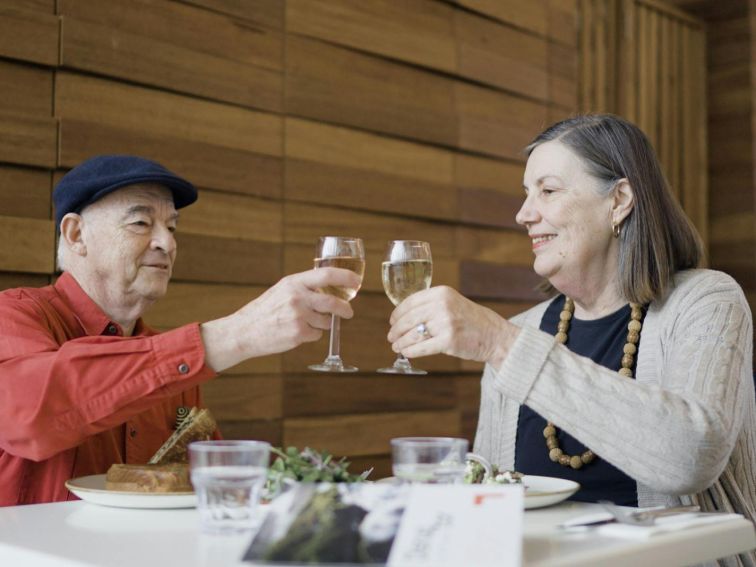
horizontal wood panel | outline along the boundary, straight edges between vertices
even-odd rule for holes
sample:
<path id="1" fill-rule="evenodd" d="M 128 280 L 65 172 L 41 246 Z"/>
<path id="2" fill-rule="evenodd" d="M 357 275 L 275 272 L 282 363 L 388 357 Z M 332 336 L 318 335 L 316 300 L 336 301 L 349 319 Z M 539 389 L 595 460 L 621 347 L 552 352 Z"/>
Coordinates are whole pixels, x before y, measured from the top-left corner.
<path id="1" fill-rule="evenodd" d="M 459 60 L 458 71 L 461 76 L 545 101 L 549 96 L 548 56 L 547 58 L 548 45 L 547 40 L 476 15 L 457 10 L 454 14 L 454 24 L 458 45 Z"/>
<path id="2" fill-rule="evenodd" d="M 282 150 L 282 119 L 276 116 L 220 103 L 201 100 L 184 96 L 66 72 L 59 72 L 56 76 L 55 89 L 55 102 L 56 116 L 64 120 L 79 120 L 154 135 L 160 133 L 166 140 L 171 138 L 280 157 Z"/>
<path id="3" fill-rule="evenodd" d="M 203 401 L 216 416 L 223 416 L 224 420 L 250 421 L 279 419 L 283 416 L 282 409 L 283 395 L 282 380 L 281 376 L 260 376 L 243 375 L 239 376 L 221 376 L 203 384 L 202 389 Z"/>
<path id="4" fill-rule="evenodd" d="M 548 31 L 548 0 L 532 0 L 525 2 L 518 0 L 452 0 L 458 4 L 472 10 L 511 24 L 545 35 Z"/>
<path id="5" fill-rule="evenodd" d="M 162 132 L 148 132 L 103 125 L 95 121 L 70 120 L 65 118 L 60 122 L 60 165 L 72 167 L 93 155 L 105 153 L 119 153 L 148 156 L 199 186 L 244 194 L 278 198 L 282 192 L 283 165 L 280 158 L 258 154 L 208 143 L 184 140 Z"/>
<path id="6" fill-rule="evenodd" d="M 0 270 L 7 271 L 27 272 L 48 274 L 54 271 L 54 254 L 55 232 L 53 221 L 4 216 L 0 216 Z"/>
<path id="7" fill-rule="evenodd" d="M 451 7 L 432 0 L 410 0 L 399 2 L 392 0 L 367 0 L 357 3 L 347 0 L 286 0 L 286 20 L 288 32 L 301 34 L 349 47 L 452 73 L 456 68 L 456 50 L 453 23 L 453 11 Z"/>
<path id="8" fill-rule="evenodd" d="M 366 250 L 383 253 L 388 241 L 402 239 L 430 241 L 434 257 L 455 257 L 453 225 L 390 217 L 357 211 L 348 211 L 332 208 L 292 203 L 285 203 L 284 208 L 284 242 L 310 245 L 314 247 L 318 237 L 326 235 L 358 236 L 364 240 Z"/>
<path id="9" fill-rule="evenodd" d="M 284 273 L 289 274 L 307 270 L 313 268 L 314 244 L 287 244 L 284 249 Z M 381 268 L 385 253 L 377 251 L 370 251 L 366 253 L 366 267 L 361 290 L 382 293 L 384 292 L 382 281 Z M 433 273 L 432 277 L 433 285 L 447 285 L 455 288 L 459 287 L 459 264 L 457 260 L 440 257 L 435 257 L 433 261 Z"/>
<path id="10" fill-rule="evenodd" d="M 58 62 L 58 49 L 59 37 L 58 18 L 52 14 L 26 9 L 30 6 L 24 3 L 18 7 L 23 9 L 16 9 L 15 2 L 11 2 L 11 7 L 0 6 L 0 56 L 52 66 Z"/>
<path id="11" fill-rule="evenodd" d="M 447 78 L 410 67 L 400 66 L 379 58 L 368 56 L 301 37 L 287 36 L 286 100 L 285 109 L 288 114 L 421 140 L 455 146 L 457 135 L 457 120 L 453 105 L 453 82 Z"/>
<path id="12" fill-rule="evenodd" d="M 497 264 L 475 261 L 462 261 L 460 271 L 460 287 L 463 294 L 469 297 L 526 301 L 539 301 L 547 297 L 535 289 L 540 282 L 541 278 L 534 273 L 531 268 L 518 266 L 504 266 Z"/>
<path id="13" fill-rule="evenodd" d="M 169 286 L 167 294 L 150 309 L 145 317 L 145 321 L 151 326 L 159 328 L 173 328 L 193 322 L 203 322 L 229 315 L 259 296 L 266 288 L 255 286 L 232 286 L 173 282 Z"/>
<path id="14" fill-rule="evenodd" d="M 354 413 L 365 413 L 455 408 L 457 394 L 455 378 L 443 376 L 403 376 L 378 374 L 369 376 L 331 375 L 315 375 L 309 374 L 305 376 L 286 376 L 284 383 L 284 413 L 288 417 Z"/>
<path id="15" fill-rule="evenodd" d="M 0 162 L 46 167 L 51 168 L 55 166 L 56 160 L 56 148 L 57 126 L 53 119 L 37 118 L 5 114 L 0 109 Z"/>
<path id="16" fill-rule="evenodd" d="M 254 440 L 265 441 L 269 443 L 273 446 L 282 446 L 282 420 L 277 419 L 267 420 L 232 420 L 218 419 L 218 425 L 219 429 L 224 439 L 233 440 Z"/>
<path id="17" fill-rule="evenodd" d="M 288 159 L 286 163 L 286 186 L 285 191 L 287 199 L 330 205 L 356 208 L 373 211 L 444 220 L 456 220 L 458 216 L 457 211 L 457 193 L 454 187 L 385 174 L 314 163 L 307 161 Z"/>
<path id="18" fill-rule="evenodd" d="M 579 22 L 578 21 L 578 0 L 548 0 L 548 35 L 554 40 L 565 44 L 573 48 L 577 46 Z"/>
<path id="19" fill-rule="evenodd" d="M 45 171 L 5 166 L 0 166 L 0 215 L 4 216 L 23 217 L 42 219 L 49 219 L 51 210 L 51 172 Z"/>
<path id="20" fill-rule="evenodd" d="M 277 243 L 282 242 L 283 222 L 283 208 L 280 202 L 239 195 L 202 190 L 195 204 L 180 211 L 180 230 L 196 234 Z"/>
<path id="21" fill-rule="evenodd" d="M 523 183 L 524 163 L 516 163 L 458 153 L 454 157 L 454 169 L 455 183 L 462 188 L 487 189 L 497 190 L 507 195 L 517 197 L 524 200 Z M 518 158 L 524 159 L 524 154 Z"/>
<path id="22" fill-rule="evenodd" d="M 79 69 L 146 84 L 234 103 L 250 107 L 274 111 L 281 111 L 283 79 L 279 71 L 261 68 L 188 48 L 167 44 L 163 35 L 156 39 L 107 27 L 102 24 L 87 22 L 71 18 L 63 18 L 61 60 L 64 67 Z"/>
<path id="23" fill-rule="evenodd" d="M 712 219 L 710 227 L 710 242 L 715 243 L 720 243 L 735 242 L 745 240 L 752 240 L 756 235 L 756 211 L 752 210 L 726 215 L 718 215 Z"/>
<path id="24" fill-rule="evenodd" d="M 286 446 L 292 445 L 298 447 L 309 446 L 318 450 L 325 450 L 335 455 L 355 456 L 384 454 L 390 452 L 390 439 L 402 436 L 458 436 L 460 431 L 460 422 L 459 413 L 455 411 L 419 411 L 413 412 L 303 418 L 288 418 L 284 420 L 283 439 Z"/>
<path id="25" fill-rule="evenodd" d="M 330 125 L 313 121 L 287 117 L 285 121 L 285 149 L 286 157 L 354 170 L 403 177 L 438 184 L 450 184 L 454 181 L 455 171 L 455 160 L 461 155 L 425 144 L 415 143 L 344 127 Z"/>
<path id="26" fill-rule="evenodd" d="M 284 18 L 284 3 L 279 0 L 179 0 L 183 3 L 200 6 L 219 13 L 239 17 L 247 20 L 252 23 L 276 29 L 282 29 Z"/>
<path id="27" fill-rule="evenodd" d="M 181 228 L 177 234 L 178 252 L 173 274 L 174 279 L 207 282 L 242 284 L 273 284 L 282 277 L 281 246 L 273 243 L 234 238 L 224 238 L 181 232 Z"/>
<path id="28" fill-rule="evenodd" d="M 389 321 L 393 306 L 384 294 L 365 292 L 358 295 L 352 302 L 354 317 L 349 320 L 341 320 L 341 356 L 346 362 L 359 368 L 361 373 L 373 375 L 378 368 L 391 366 L 396 357 L 386 337 L 390 328 Z M 321 374 L 307 370 L 308 365 L 321 362 L 327 355 L 329 334 L 325 331 L 321 340 L 317 342 L 307 343 L 283 355 L 284 371 L 292 373 L 307 373 L 316 377 Z M 441 355 L 434 355 L 415 362 L 417 367 L 434 372 L 458 372 L 460 367 L 459 359 Z"/>
<path id="29" fill-rule="evenodd" d="M 50 276 L 46 274 L 41 275 L 39 274 L 14 273 L 0 272 L 0 290 L 21 287 L 42 287 L 48 285 L 50 282 Z"/>
<path id="30" fill-rule="evenodd" d="M 533 261 L 532 245 L 529 237 L 522 231 L 514 232 L 480 228 L 462 227 L 457 227 L 456 234 L 457 253 L 460 260 L 476 260 L 493 263 L 528 267 L 532 269 Z"/>
<path id="31" fill-rule="evenodd" d="M 463 149 L 513 159 L 522 159 L 523 150 L 535 134 L 542 130 L 547 118 L 547 106 L 502 93 L 463 83 L 455 83 L 455 97 L 459 122 L 459 133 L 458 144 Z"/>
<path id="32" fill-rule="evenodd" d="M 522 230 L 515 220 L 516 215 L 523 203 L 522 197 L 516 197 L 504 194 L 496 190 L 482 189 L 469 189 L 461 188 L 457 193 L 459 220 L 468 223 L 485 225 Z"/>
<path id="33" fill-rule="evenodd" d="M 20 10 L 33 11 L 37 11 L 49 14 L 55 14 L 55 0 L 4 0 L 5 7 Z"/>
<path id="34" fill-rule="evenodd" d="M 242 22 L 228 15 L 198 8 L 187 3 L 150 0 L 110 0 L 103 2 L 96 0 L 59 0 L 59 11 L 64 17 L 64 23 L 72 19 L 96 24 L 102 28 L 140 36 L 147 46 L 156 39 L 155 50 L 165 52 L 161 54 L 140 53 L 142 60 L 152 57 L 181 56 L 164 62 L 166 72 L 170 70 L 171 65 L 183 65 L 181 59 L 188 60 L 195 58 L 197 76 L 212 76 L 215 71 L 203 65 L 202 55 L 213 56 L 217 64 L 223 65 L 223 61 L 232 61 L 244 64 L 250 71 L 254 67 L 276 71 L 281 71 L 283 67 L 283 38 L 280 32 L 261 25 L 254 25 L 250 22 Z M 259 3 L 252 0 L 245 0 L 247 4 Z M 140 65 L 147 63 L 143 60 L 133 63 Z M 227 86 L 221 82 L 218 91 Z"/>
<path id="35" fill-rule="evenodd" d="M 548 47 L 548 66 L 549 100 L 554 104 L 559 105 L 569 110 L 575 109 L 578 105 L 579 77 L 578 72 L 578 57 L 574 47 L 552 42 Z"/>
<path id="36" fill-rule="evenodd" d="M 0 101 L 0 112 L 46 117 L 52 116 L 52 89 L 53 75 L 51 71 L 25 65 L 0 60 Z"/>

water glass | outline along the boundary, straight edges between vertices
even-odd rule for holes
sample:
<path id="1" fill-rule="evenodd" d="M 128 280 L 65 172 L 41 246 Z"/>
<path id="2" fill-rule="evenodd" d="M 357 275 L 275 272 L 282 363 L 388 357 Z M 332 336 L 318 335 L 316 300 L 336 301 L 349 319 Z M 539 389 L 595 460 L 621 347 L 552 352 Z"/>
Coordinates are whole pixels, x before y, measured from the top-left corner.
<path id="1" fill-rule="evenodd" d="M 402 482 L 419 483 L 443 484 L 462 483 L 465 472 L 465 462 L 469 442 L 465 439 L 446 437 L 404 437 L 391 439 L 393 471 L 394 476 Z"/>
<path id="2" fill-rule="evenodd" d="M 258 507 L 262 489 L 266 479 L 270 449 L 270 444 L 265 441 L 209 441 L 190 443 L 189 450 L 191 480 L 198 498 L 198 507 L 202 532 L 206 533 L 225 534 L 242 532 L 256 529 L 259 525 Z"/>

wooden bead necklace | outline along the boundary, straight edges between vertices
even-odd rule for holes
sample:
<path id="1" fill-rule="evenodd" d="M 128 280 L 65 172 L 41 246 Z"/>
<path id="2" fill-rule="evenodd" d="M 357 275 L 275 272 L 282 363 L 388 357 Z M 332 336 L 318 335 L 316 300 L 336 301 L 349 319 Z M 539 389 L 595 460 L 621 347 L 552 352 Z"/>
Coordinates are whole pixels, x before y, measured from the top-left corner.
<path id="1" fill-rule="evenodd" d="M 643 311 L 639 304 L 630 302 L 631 318 L 628 324 L 628 334 L 623 350 L 623 355 L 618 373 L 624 377 L 633 378 L 632 369 L 642 326 Z M 556 429 L 552 422 L 548 422 L 543 432 L 551 461 L 570 467 L 577 470 L 595 460 L 596 456 L 591 450 L 587 450 L 580 455 L 566 455 L 559 446 Z M 574 311 L 574 302 L 569 298 L 565 298 L 565 303 L 560 315 L 560 320 L 558 324 L 558 331 L 555 337 L 558 342 L 565 344 L 568 338 L 567 334 Z"/>

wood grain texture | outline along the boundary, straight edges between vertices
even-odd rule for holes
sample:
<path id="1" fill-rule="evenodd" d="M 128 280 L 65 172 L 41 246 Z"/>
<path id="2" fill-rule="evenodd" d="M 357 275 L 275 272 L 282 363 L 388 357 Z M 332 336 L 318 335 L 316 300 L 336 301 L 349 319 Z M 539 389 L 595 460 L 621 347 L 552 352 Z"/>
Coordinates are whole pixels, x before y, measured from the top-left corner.
<path id="1" fill-rule="evenodd" d="M 60 71 L 56 76 L 55 89 L 55 101 L 56 115 L 63 120 L 89 121 L 130 131 L 153 133 L 166 133 L 166 139 L 175 138 L 267 155 L 280 156 L 282 152 L 282 119 L 276 116 L 237 107 L 129 85 L 122 83 Z"/>
<path id="2" fill-rule="evenodd" d="M 279 419 L 283 417 L 282 407 L 283 397 L 282 376 L 276 376 L 238 375 L 240 376 L 222 376 L 205 383 L 202 387 L 202 394 L 205 404 L 210 408 L 214 415 L 221 416 L 226 420 L 250 421 Z"/>
<path id="3" fill-rule="evenodd" d="M 469 84 L 455 83 L 454 88 L 456 105 L 459 116 L 459 136 L 458 143 L 460 148 L 493 156 L 517 159 L 522 158 L 522 150 L 532 137 L 534 131 L 539 129 L 538 125 L 545 125 L 548 106 Z"/>
<path id="4" fill-rule="evenodd" d="M 49 172 L 41 170 L 4 166 L 0 166 L 0 216 L 25 217 L 43 219 L 49 219 L 51 210 L 51 176 Z"/>
<path id="5" fill-rule="evenodd" d="M 59 31 L 57 17 L 42 10 L 35 9 L 38 3 L 19 2 L 12 0 L 10 6 L 6 5 L 0 6 L 0 56 L 50 66 L 56 65 L 58 61 L 58 53 Z"/>
<path id="6" fill-rule="evenodd" d="M 521 229 L 516 232 L 498 230 L 486 228 L 456 227 L 456 240 L 457 254 L 460 260 L 474 260 L 501 264 L 522 266 L 532 268 L 534 258 L 530 238 Z"/>
<path id="7" fill-rule="evenodd" d="M 52 90 L 53 74 L 48 70 L 12 62 L 0 60 L 0 108 L 0 112 L 16 115 L 28 115 L 40 117 L 52 117 Z"/>
<path id="8" fill-rule="evenodd" d="M 140 2 L 121 0 L 105 3 L 88 0 L 67 0 L 62 3 L 62 28 L 61 61 L 64 66 L 91 71 L 110 76 L 263 109 L 280 111 L 282 102 L 282 74 L 283 40 L 280 33 L 241 26 L 229 18 L 174 3 Z"/>
<path id="9" fill-rule="evenodd" d="M 280 0 L 179 0 L 187 4 L 206 8 L 211 11 L 244 19 L 251 23 L 281 30 L 283 28 L 285 3 Z"/>
<path id="10" fill-rule="evenodd" d="M 177 238 L 179 252 L 174 268 L 174 278 L 178 280 L 235 284 L 272 284 L 282 277 L 281 256 L 281 245 L 273 243 L 233 238 L 223 238 L 191 233 L 179 232 Z"/>
<path id="11" fill-rule="evenodd" d="M 450 6 L 431 0 L 411 0 L 400 2 L 389 0 L 369 0 L 357 3 L 346 0 L 287 0 L 286 5 L 287 32 L 304 35 L 366 52 L 373 53 L 403 61 L 448 72 L 457 71 L 457 54 L 453 21 L 454 11 Z"/>
<path id="12" fill-rule="evenodd" d="M 444 376 L 402 376 L 379 374 L 364 376 L 353 376 L 315 375 L 310 374 L 302 376 L 287 376 L 284 380 L 284 412 L 287 417 L 333 415 L 356 413 L 375 413 L 420 410 L 452 409 L 456 406 L 457 393 L 455 388 L 456 378 Z"/>
<path id="13" fill-rule="evenodd" d="M 472 10 L 528 30 L 533 31 L 545 36 L 548 32 L 548 0 L 535 0 L 524 3 L 516 0 L 453 0 L 458 4 Z"/>
<path id="14" fill-rule="evenodd" d="M 458 46 L 459 60 L 457 72 L 462 76 L 509 91 L 545 101 L 549 95 L 548 46 L 547 40 L 476 15 L 461 11 L 454 11 L 454 27 Z"/>
<path id="15" fill-rule="evenodd" d="M 475 261 L 461 261 L 460 281 L 461 291 L 464 295 L 474 298 L 487 299 L 497 299 L 521 301 L 540 301 L 547 298 L 535 288 L 542 280 L 533 272 L 531 267 L 517 266 L 507 266 L 485 262 Z"/>
<path id="16" fill-rule="evenodd" d="M 28 116 L 0 113 L 0 162 L 24 165 L 47 167 L 54 167 L 56 160 L 56 150 L 57 126 L 55 121 L 51 118 L 39 118 Z"/>
<path id="17" fill-rule="evenodd" d="M 414 68 L 396 65 L 384 60 L 297 36 L 287 36 L 285 111 L 289 114 L 391 134 L 402 137 L 454 146 L 457 138 L 457 118 L 453 105 L 453 83 L 450 79 Z"/>
<path id="18" fill-rule="evenodd" d="M 27 272 L 45 274 L 51 274 L 54 269 L 54 252 L 55 234 L 53 222 L 48 220 L 31 219 L 9 216 L 0 216 L 0 270 L 4 271 Z"/>
<path id="19" fill-rule="evenodd" d="M 281 446 L 283 443 L 283 425 L 282 420 L 278 419 L 264 420 L 232 420 L 218 419 L 218 427 L 222 434 L 224 439 L 233 440 L 239 439 L 244 440 L 248 439 L 253 440 L 265 441 L 274 446 Z"/>
<path id="20" fill-rule="evenodd" d="M 390 440 L 395 437 L 406 436 L 458 436 L 460 432 L 460 417 L 458 411 L 421 411 L 374 414 L 361 414 L 325 417 L 286 418 L 283 423 L 283 444 L 301 447 L 306 445 L 319 450 L 325 450 L 337 455 L 357 456 L 364 455 L 376 455 L 388 453 Z"/>
<path id="21" fill-rule="evenodd" d="M 522 187 L 524 170 L 524 163 L 506 161 L 465 154 L 457 153 L 454 157 L 454 176 L 455 182 L 460 188 L 483 189 L 489 189 L 498 191 L 509 196 L 517 197 L 524 200 L 524 192 Z M 524 152 L 519 158 L 524 159 Z"/>
<path id="22" fill-rule="evenodd" d="M 0 291 L 2 290 L 20 287 L 42 287 L 48 285 L 50 282 L 50 276 L 46 274 L 11 273 L 8 272 L 0 272 Z"/>

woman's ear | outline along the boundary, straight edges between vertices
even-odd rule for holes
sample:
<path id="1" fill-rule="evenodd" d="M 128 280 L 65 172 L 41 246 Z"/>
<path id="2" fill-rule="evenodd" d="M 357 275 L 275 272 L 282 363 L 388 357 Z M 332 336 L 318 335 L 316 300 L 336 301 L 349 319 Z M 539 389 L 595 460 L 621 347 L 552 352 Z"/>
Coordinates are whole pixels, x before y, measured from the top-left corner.
<path id="1" fill-rule="evenodd" d="M 67 248 L 77 255 L 82 256 L 86 256 L 87 250 L 83 235 L 83 219 L 81 215 L 74 213 L 67 213 L 61 221 L 60 230 L 60 236 L 61 240 L 65 241 Z"/>
<path id="2" fill-rule="evenodd" d="M 611 215 L 611 222 L 618 225 L 623 222 L 634 208 L 634 192 L 628 180 L 624 178 L 615 183 L 612 197 L 613 201 Z"/>

